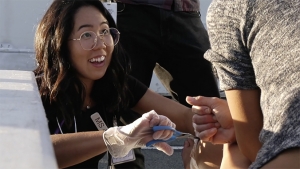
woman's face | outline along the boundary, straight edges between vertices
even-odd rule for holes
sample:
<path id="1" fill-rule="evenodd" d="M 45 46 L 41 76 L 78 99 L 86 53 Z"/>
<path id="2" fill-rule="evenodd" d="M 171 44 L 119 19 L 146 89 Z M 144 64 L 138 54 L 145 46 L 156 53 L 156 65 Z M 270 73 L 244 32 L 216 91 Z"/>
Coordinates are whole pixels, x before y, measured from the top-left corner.
<path id="1" fill-rule="evenodd" d="M 92 45 L 83 45 L 83 41 L 75 40 L 69 40 L 68 45 L 70 53 L 70 58 L 72 66 L 74 67 L 80 80 L 84 83 L 91 83 L 95 80 L 99 79 L 103 77 L 110 63 L 114 46 L 115 45 L 106 46 L 103 40 L 97 37 L 97 42 L 94 48 L 90 50 L 84 50 L 83 48 L 84 46 L 92 48 Z M 70 36 L 69 39 L 77 39 L 81 38 L 86 39 L 91 37 L 91 31 L 98 35 L 104 32 L 109 29 L 108 23 L 107 21 L 97 8 L 90 6 L 80 7 L 74 17 L 74 27 Z"/>

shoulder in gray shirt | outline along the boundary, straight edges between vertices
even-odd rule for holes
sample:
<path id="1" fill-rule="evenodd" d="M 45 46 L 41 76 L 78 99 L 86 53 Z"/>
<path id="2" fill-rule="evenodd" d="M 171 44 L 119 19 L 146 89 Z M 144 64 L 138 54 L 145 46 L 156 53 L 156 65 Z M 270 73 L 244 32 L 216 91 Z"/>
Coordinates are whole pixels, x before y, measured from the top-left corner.
<path id="1" fill-rule="evenodd" d="M 300 44 L 300 0 L 214 0 L 209 8 L 207 18 L 207 26 L 211 45 L 211 49 L 206 52 L 205 58 L 212 62 L 217 71 L 220 82 L 220 87 L 225 90 L 236 89 L 250 89 L 261 88 L 261 106 L 264 118 L 263 129 L 260 134 L 260 140 L 263 145 L 257 156 L 256 160 L 249 168 L 260 168 L 270 160 L 284 150 L 293 147 L 300 147 Z"/>

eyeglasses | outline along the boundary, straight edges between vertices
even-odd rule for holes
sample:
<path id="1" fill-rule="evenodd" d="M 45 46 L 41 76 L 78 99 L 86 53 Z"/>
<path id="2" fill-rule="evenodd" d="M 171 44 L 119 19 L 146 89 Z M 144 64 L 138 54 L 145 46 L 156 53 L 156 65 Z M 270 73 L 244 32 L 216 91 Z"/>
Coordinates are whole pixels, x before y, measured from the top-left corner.
<path id="1" fill-rule="evenodd" d="M 87 31 L 82 33 L 78 39 L 69 39 L 72 40 L 76 40 L 80 42 L 81 46 L 84 50 L 90 50 L 94 49 L 97 44 L 98 37 L 103 41 L 106 46 L 113 46 L 117 44 L 119 40 L 120 34 L 120 32 L 115 28 L 104 29 L 103 33 L 96 35 L 96 33 L 92 31 Z"/>

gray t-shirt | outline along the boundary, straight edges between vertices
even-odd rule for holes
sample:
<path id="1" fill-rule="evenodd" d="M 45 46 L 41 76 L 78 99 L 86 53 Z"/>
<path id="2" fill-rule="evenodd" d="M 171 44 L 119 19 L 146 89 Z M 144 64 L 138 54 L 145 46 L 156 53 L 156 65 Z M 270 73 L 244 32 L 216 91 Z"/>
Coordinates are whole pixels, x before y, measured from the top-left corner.
<path id="1" fill-rule="evenodd" d="M 281 152 L 286 149 L 293 147 L 300 147 L 300 44 L 300 0 L 214 0 L 208 10 L 207 21 L 207 27 L 212 48 L 205 53 L 205 58 L 211 62 L 217 71 L 220 82 L 220 88 L 225 90 L 236 89 L 261 89 L 261 98 L 260 102 L 263 114 L 264 120 L 263 128 L 259 138 L 263 145 L 257 156 L 256 160 L 249 168 L 258 168 L 265 164 Z"/>

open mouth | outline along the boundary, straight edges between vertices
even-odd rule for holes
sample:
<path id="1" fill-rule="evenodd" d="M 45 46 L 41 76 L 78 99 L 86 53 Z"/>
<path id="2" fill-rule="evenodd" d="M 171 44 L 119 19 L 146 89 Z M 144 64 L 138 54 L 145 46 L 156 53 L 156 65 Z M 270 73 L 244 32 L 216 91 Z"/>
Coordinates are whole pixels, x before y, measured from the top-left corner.
<path id="1" fill-rule="evenodd" d="M 91 63 L 99 63 L 105 60 L 105 57 L 104 56 L 100 56 L 102 57 L 93 58 L 88 61 Z"/>

